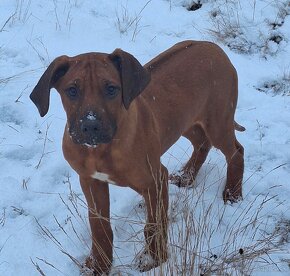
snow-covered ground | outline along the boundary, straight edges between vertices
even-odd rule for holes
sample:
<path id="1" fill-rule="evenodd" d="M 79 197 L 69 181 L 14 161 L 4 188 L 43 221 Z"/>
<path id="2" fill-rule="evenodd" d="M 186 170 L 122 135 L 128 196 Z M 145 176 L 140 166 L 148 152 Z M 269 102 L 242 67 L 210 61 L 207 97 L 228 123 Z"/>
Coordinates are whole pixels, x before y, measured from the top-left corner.
<path id="1" fill-rule="evenodd" d="M 222 275 L 227 272 L 231 275 L 290 275 L 290 78 L 290 0 L 203 0 L 199 1 L 185 0 L 101 0 L 95 1 L 83 0 L 0 0 L 0 236 L 0 275 L 80 275 L 79 266 L 90 250 L 90 235 L 85 204 L 76 173 L 71 169 L 62 156 L 61 144 L 65 115 L 57 93 L 52 90 L 50 111 L 46 117 L 40 118 L 36 108 L 29 99 L 29 94 L 48 64 L 56 57 L 63 54 L 72 55 L 92 51 L 111 53 L 115 48 L 121 48 L 131 53 L 143 64 L 175 43 L 187 39 L 212 41 L 218 43 L 228 54 L 239 74 L 239 100 L 235 119 L 246 128 L 246 132 L 236 134 L 245 148 L 244 201 L 224 206 L 221 195 L 225 177 L 225 161 L 222 154 L 213 148 L 196 180 L 194 187 L 189 189 L 180 189 L 170 186 L 170 259 L 163 267 L 146 274 L 165 275 Z M 110 186 L 112 222 L 115 233 L 113 275 L 141 275 L 134 267 L 134 259 L 144 244 L 142 229 L 145 218 L 144 206 L 141 197 L 129 189 Z M 177 171 L 190 155 L 192 150 L 189 143 L 183 138 L 163 156 L 163 162 L 171 172 Z"/>

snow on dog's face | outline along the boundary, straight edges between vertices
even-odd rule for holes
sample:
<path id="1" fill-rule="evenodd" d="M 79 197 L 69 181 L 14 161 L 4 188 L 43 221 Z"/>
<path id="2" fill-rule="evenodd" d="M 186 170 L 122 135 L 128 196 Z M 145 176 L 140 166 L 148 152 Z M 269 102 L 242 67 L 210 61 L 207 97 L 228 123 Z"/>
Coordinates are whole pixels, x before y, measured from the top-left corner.
<path id="1" fill-rule="evenodd" d="M 43 116 L 47 113 L 49 106 L 49 92 L 51 88 L 56 88 L 61 97 L 63 105 L 67 115 L 67 125 L 70 137 L 75 143 L 93 147 L 102 144 L 110 143 L 117 132 L 118 121 L 122 119 L 122 115 L 129 107 L 134 98 L 140 94 L 148 83 L 150 79 L 150 75 L 133 56 L 121 50 L 116 49 L 112 54 L 94 53 L 83 54 L 72 58 L 65 56 L 61 56 L 53 61 L 43 75 L 34 89 L 30 96 L 32 100 L 37 106 L 41 116 Z"/>

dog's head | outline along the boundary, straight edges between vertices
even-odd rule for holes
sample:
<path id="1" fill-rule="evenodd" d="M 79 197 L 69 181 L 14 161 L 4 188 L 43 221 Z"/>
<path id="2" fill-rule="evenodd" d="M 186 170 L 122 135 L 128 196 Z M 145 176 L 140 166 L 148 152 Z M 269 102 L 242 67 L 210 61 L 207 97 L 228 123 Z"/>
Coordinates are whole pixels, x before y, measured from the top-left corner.
<path id="1" fill-rule="evenodd" d="M 95 146 L 99 144 L 111 142 L 117 130 L 118 121 L 122 116 L 121 112 L 125 112 L 129 108 L 130 104 L 144 89 L 150 81 L 150 74 L 132 55 L 117 48 L 112 54 L 94 53 L 83 54 L 75 57 L 62 56 L 55 59 L 49 66 L 40 79 L 30 96 L 31 99 L 37 107 L 41 116 L 45 116 L 48 111 L 49 107 L 50 88 L 55 88 L 59 93 L 61 97 L 63 105 L 67 115 L 67 123 L 70 136 L 75 143 L 91 146 Z"/>

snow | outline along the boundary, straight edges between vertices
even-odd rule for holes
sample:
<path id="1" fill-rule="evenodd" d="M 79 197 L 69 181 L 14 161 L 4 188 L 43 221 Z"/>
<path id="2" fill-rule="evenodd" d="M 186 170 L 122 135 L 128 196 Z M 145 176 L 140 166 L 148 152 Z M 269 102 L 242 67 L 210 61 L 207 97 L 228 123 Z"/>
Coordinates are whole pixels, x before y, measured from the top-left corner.
<path id="1" fill-rule="evenodd" d="M 231 275 L 289 275 L 290 253 L 290 182 L 290 75 L 289 71 L 290 35 L 290 0 L 275 1 L 255 0 L 244 1 L 204 0 L 200 9 L 193 11 L 186 10 L 193 0 L 161 0 L 59 1 L 2 0 L 0 4 L 0 176 L 0 275 L 40 275 L 40 270 L 47 275 L 80 275 L 80 266 L 89 253 L 91 240 L 87 217 L 87 209 L 77 176 L 63 158 L 61 144 L 66 118 L 59 96 L 55 90 L 51 91 L 49 112 L 44 118 L 40 118 L 36 108 L 30 100 L 29 95 L 47 66 L 59 55 L 72 56 L 91 51 L 111 53 L 115 48 L 121 48 L 131 53 L 143 64 L 174 44 L 187 39 L 212 41 L 218 43 L 226 52 L 237 70 L 239 78 L 239 100 L 235 118 L 237 122 L 246 127 L 246 131 L 236 135 L 245 149 L 245 170 L 243 188 L 244 200 L 235 204 L 223 205 L 222 194 L 226 172 L 224 157 L 218 150 L 212 149 L 192 188 L 187 189 L 170 186 L 169 230 L 170 258 L 164 266 L 144 275 L 162 274 L 167 275 L 196 275 L 210 271 L 219 276 L 221 267 Z M 144 204 L 141 197 L 130 189 L 110 185 L 111 212 L 114 235 L 114 260 L 112 274 L 139 275 L 135 262 L 144 245 L 143 230 L 145 219 Z M 188 141 L 182 137 L 163 157 L 163 162 L 171 172 L 178 171 L 191 154 L 192 150 Z M 186 260 L 188 270 L 181 272 L 181 263 Z M 194 274 L 190 271 L 191 263 L 195 263 Z M 185 244 L 187 233 L 191 240 Z"/>
<path id="2" fill-rule="evenodd" d="M 96 116 L 93 112 L 89 112 L 86 117 L 87 117 L 88 120 L 96 120 Z"/>

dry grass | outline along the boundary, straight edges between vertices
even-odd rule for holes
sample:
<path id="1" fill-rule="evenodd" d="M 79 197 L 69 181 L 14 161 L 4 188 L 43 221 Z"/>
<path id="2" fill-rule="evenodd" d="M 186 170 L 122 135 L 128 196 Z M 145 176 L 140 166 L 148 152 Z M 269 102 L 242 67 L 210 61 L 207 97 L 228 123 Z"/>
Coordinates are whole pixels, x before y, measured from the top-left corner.
<path id="1" fill-rule="evenodd" d="M 281 222 L 273 231 L 269 232 L 269 219 L 267 209 L 271 205 L 271 209 L 279 207 L 275 200 L 276 196 L 270 196 L 270 194 L 261 194 L 250 200 L 245 196 L 246 203 L 240 202 L 233 205 L 224 205 L 219 194 L 209 198 L 208 193 L 217 185 L 224 180 L 224 176 L 210 184 L 208 176 L 212 172 L 208 171 L 200 178 L 193 188 L 174 189 L 171 193 L 169 215 L 168 243 L 169 255 L 168 261 L 160 266 L 147 272 L 145 275 L 252 275 L 253 271 L 261 269 L 265 271 L 268 267 L 280 269 L 270 256 L 276 252 L 281 252 L 281 239 L 285 244 L 287 236 L 286 229 L 287 223 Z M 138 266 L 145 248 L 143 229 L 145 225 L 146 209 L 143 200 L 131 209 L 127 216 L 123 217 L 112 213 L 111 220 L 115 233 L 114 262 L 115 264 L 112 269 L 112 275 L 130 275 Z M 69 175 L 65 181 L 68 186 L 69 194 L 67 198 L 60 197 L 61 202 L 67 210 L 70 218 L 65 223 L 54 216 L 55 223 L 65 239 L 69 240 L 72 246 L 80 248 L 88 253 L 91 245 L 88 238 L 89 228 L 86 216 L 84 212 L 87 208 L 86 202 L 72 190 Z M 57 247 L 59 251 L 71 260 L 84 273 L 81 275 L 91 275 L 83 269 L 82 262 L 75 257 L 49 229 L 38 222 L 41 233 Z M 56 270 L 62 270 L 43 258 L 36 258 L 34 264 L 39 273 L 47 266 Z M 132 248 L 135 256 L 132 263 L 128 262 L 127 254 L 132 254 Z"/>
<path id="2" fill-rule="evenodd" d="M 83 215 L 80 210 L 82 209 L 84 203 L 75 192 L 72 191 L 70 180 L 70 176 L 68 174 L 65 181 L 64 179 L 64 183 L 68 186 L 69 191 L 68 200 L 66 200 L 59 194 L 60 201 L 66 209 L 69 215 L 65 221 L 60 222 L 58 218 L 54 215 L 53 215 L 55 223 L 58 228 L 62 234 L 61 236 L 64 237 L 71 242 L 72 246 L 76 247 L 80 247 L 80 244 L 87 249 L 90 249 L 85 239 L 82 234 L 75 228 L 81 226 L 82 232 L 88 233 L 89 231 L 86 219 Z M 67 257 L 81 270 L 83 266 L 82 262 L 76 259 L 69 251 L 60 239 L 58 239 L 54 233 L 47 227 L 43 225 L 35 217 L 35 220 L 38 226 L 40 234 L 42 235 L 44 239 L 49 241 L 56 246 L 56 247 L 61 253 Z M 36 257 L 37 260 L 41 262 L 43 266 L 48 266 L 53 269 L 62 274 L 65 275 L 61 268 L 59 268 L 48 260 L 40 257 Z M 36 260 L 31 260 L 36 269 L 40 274 L 44 273 L 45 269 L 40 267 L 40 264 L 35 261 Z"/>
<path id="3" fill-rule="evenodd" d="M 271 94 L 275 96 L 279 95 L 284 96 L 290 96 L 290 73 L 289 69 L 285 70 L 284 70 L 283 74 L 282 74 L 278 77 L 275 79 L 270 79 L 266 81 L 255 87 L 258 91 L 263 92 L 267 94 Z"/>
<path id="4" fill-rule="evenodd" d="M 148 0 L 145 4 L 137 14 L 133 15 L 131 15 L 128 8 L 122 5 L 121 10 L 117 11 L 116 12 L 116 22 L 115 24 L 118 30 L 121 35 L 126 35 L 130 32 L 132 32 L 131 41 L 135 41 L 137 36 L 140 32 L 144 26 L 141 26 L 140 24 L 142 17 L 142 13 L 152 0 Z"/>
<path id="5" fill-rule="evenodd" d="M 37 168 L 38 170 L 41 165 L 44 157 L 49 154 L 53 152 L 47 152 L 46 149 L 47 144 L 49 141 L 48 134 L 50 126 L 50 124 L 48 124 L 46 128 L 45 134 L 44 134 L 42 150 L 40 158 L 36 166 L 35 165 L 36 170 Z"/>
<path id="6" fill-rule="evenodd" d="M 208 30 L 211 35 L 219 42 L 226 44 L 231 50 L 244 54 L 248 54 L 252 53 L 253 49 L 254 43 L 249 40 L 243 27 L 240 22 L 240 14 L 239 4 L 236 2 L 231 2 L 229 3 L 225 3 L 213 10 L 211 12 L 209 16 L 212 23 L 212 27 Z"/>
<path id="7" fill-rule="evenodd" d="M 33 73 L 40 69 L 41 68 L 36 68 L 38 69 L 33 69 L 20 72 L 16 74 L 6 77 L 0 77 L 0 87 L 3 86 L 7 85 L 9 82 L 14 81 L 24 76 L 24 75 Z"/>
<path id="8" fill-rule="evenodd" d="M 172 227 L 170 236 L 171 238 L 171 260 L 167 265 L 167 270 L 173 275 L 251 275 L 253 268 L 253 264 L 266 255 L 277 249 L 275 245 L 276 235 L 274 234 L 264 237 L 264 239 L 256 239 L 256 236 L 260 234 L 263 219 L 259 214 L 263 208 L 263 206 L 269 199 L 265 197 L 253 214 L 254 202 L 245 208 L 239 211 L 229 221 L 225 217 L 227 206 L 221 206 L 217 208 L 218 204 L 214 201 L 218 198 L 209 203 L 205 203 L 202 197 L 197 202 L 192 193 L 187 192 L 177 201 L 185 202 L 184 209 L 179 210 L 179 215 L 178 223 Z M 249 245 L 248 240 L 250 235 L 253 240 Z"/>
<path id="9" fill-rule="evenodd" d="M 31 15 L 30 9 L 31 7 L 31 0 L 16 0 L 15 12 L 13 13 L 11 18 L 9 18 L 9 19 L 10 27 L 18 22 L 22 24 L 25 24 L 29 19 Z"/>
<path id="10" fill-rule="evenodd" d="M 245 15 L 240 1 L 215 0 L 216 8 L 211 11 L 209 16 L 212 23 L 212 27 L 208 30 L 210 35 L 219 42 L 224 44 L 237 53 L 248 54 L 259 53 L 262 57 L 267 58 L 267 56 L 274 56 L 280 52 L 285 46 L 285 37 L 284 33 L 280 31 L 280 27 L 282 27 L 285 21 L 285 19 L 290 13 L 290 0 L 275 1 L 271 1 L 263 8 L 271 9 L 272 13 L 276 14 L 276 19 L 274 20 L 265 17 L 262 22 L 256 22 L 255 14 L 257 14 L 256 5 L 256 1 L 253 1 L 251 6 L 253 15 L 252 18 L 244 19 Z"/>
<path id="11" fill-rule="evenodd" d="M 6 220 L 6 210 L 4 207 L 2 210 L 2 214 L 0 216 L 0 226 L 3 227 L 4 227 Z M 0 251 L 1 253 L 1 249 Z"/>
<path id="12" fill-rule="evenodd" d="M 72 16 L 72 9 L 78 7 L 79 4 L 77 0 L 71 2 L 70 0 L 69 3 L 65 4 L 66 3 L 61 1 L 55 0 L 53 0 L 54 7 L 55 23 L 55 29 L 58 31 L 62 31 L 64 26 L 66 28 L 67 28 L 70 33 L 73 19 Z M 59 7 L 62 6 L 61 8 Z M 61 10 L 61 15 L 60 13 Z"/>

